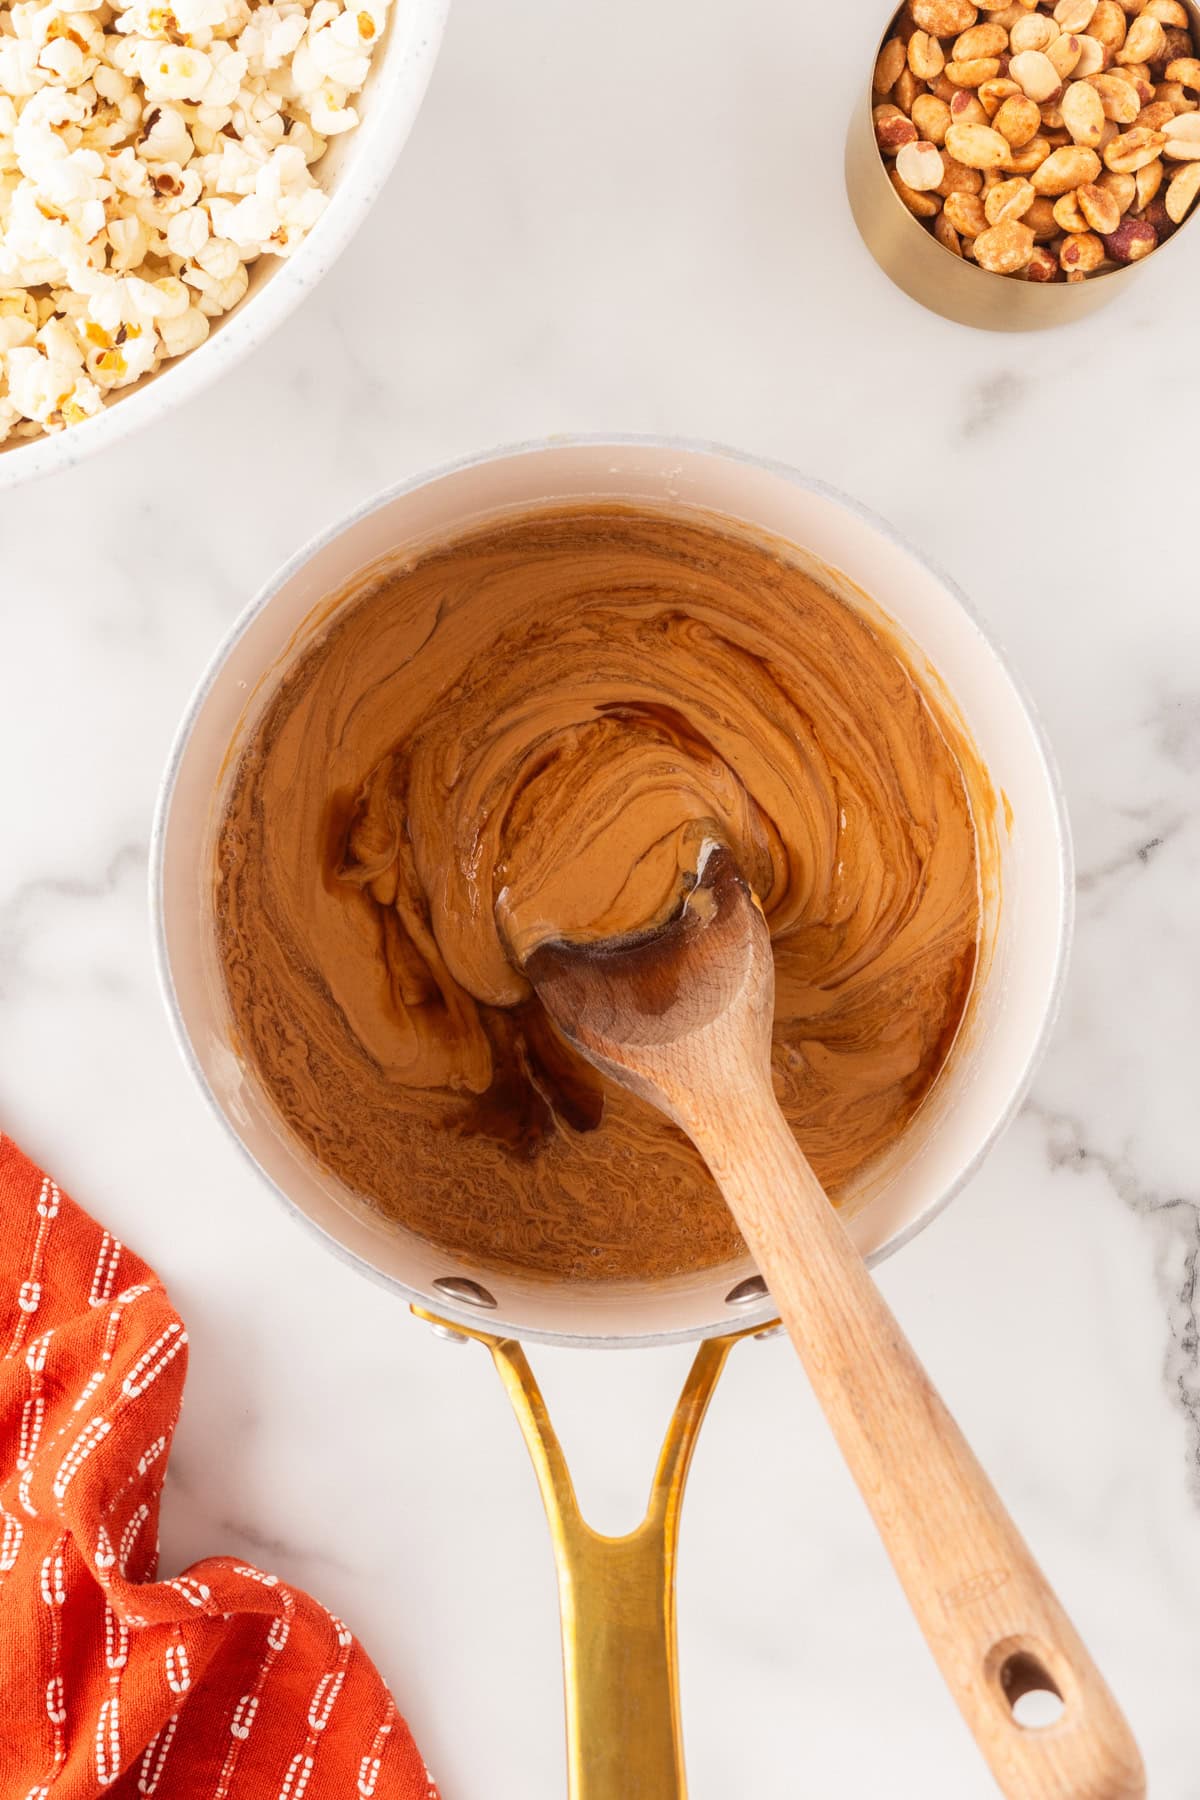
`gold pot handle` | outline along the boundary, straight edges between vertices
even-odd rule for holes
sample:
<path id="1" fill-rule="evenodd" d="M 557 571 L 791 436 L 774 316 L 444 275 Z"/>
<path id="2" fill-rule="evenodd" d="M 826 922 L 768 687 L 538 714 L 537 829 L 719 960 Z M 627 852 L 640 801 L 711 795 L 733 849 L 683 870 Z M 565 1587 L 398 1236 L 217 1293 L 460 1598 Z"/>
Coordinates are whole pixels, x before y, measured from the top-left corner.
<path id="1" fill-rule="evenodd" d="M 663 1441 L 644 1520 L 629 1534 L 615 1538 L 595 1532 L 582 1517 L 565 1457 L 524 1350 L 518 1342 L 442 1321 L 417 1306 L 414 1314 L 489 1348 L 532 1458 L 550 1528 L 558 1576 L 564 1672 L 569 1800 L 685 1800 L 686 1789 L 679 1706 L 675 1593 L 675 1569 L 682 1498 L 696 1439 L 717 1381 L 735 1342 L 763 1331 L 762 1325 L 700 1344 Z"/>

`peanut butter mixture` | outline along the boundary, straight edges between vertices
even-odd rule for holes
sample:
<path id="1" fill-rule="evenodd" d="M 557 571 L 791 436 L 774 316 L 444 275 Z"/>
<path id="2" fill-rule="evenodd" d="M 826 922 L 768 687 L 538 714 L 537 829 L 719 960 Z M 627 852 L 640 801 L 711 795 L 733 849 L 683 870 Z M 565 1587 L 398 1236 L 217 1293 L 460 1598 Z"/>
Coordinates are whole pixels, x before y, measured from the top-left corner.
<path id="1" fill-rule="evenodd" d="M 335 612 L 289 667 L 241 754 L 219 836 L 216 902 L 221 956 L 237 1045 L 289 1131 L 358 1196 L 429 1241 L 493 1266 L 549 1276 L 626 1281 L 712 1267 L 740 1254 L 739 1237 L 697 1153 L 657 1112 L 604 1082 L 559 1039 L 519 970 L 521 955 L 546 935 L 605 936 L 639 928 L 668 910 L 703 835 L 724 840 L 763 903 L 776 955 L 775 1079 L 782 1106 L 819 1175 L 837 1195 L 895 1140 L 931 1087 L 950 1049 L 972 985 L 979 928 L 979 864 L 969 791 L 983 775 L 885 632 L 770 548 L 698 519 L 601 506 L 533 515 L 485 528 L 395 571 Z"/>

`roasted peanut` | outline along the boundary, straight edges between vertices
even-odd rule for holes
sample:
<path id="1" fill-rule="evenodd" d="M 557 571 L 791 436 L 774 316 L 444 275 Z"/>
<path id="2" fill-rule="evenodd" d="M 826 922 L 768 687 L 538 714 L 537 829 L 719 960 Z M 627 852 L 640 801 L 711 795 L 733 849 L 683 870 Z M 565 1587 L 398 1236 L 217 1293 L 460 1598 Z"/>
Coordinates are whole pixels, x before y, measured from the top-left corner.
<path id="1" fill-rule="evenodd" d="M 944 170 L 942 154 L 934 145 L 925 141 L 919 140 L 914 143 L 905 144 L 899 151 L 896 158 L 896 170 L 901 180 L 912 190 L 922 193 L 936 190 L 943 179 Z"/>
<path id="2" fill-rule="evenodd" d="M 1168 82 L 1178 83 L 1182 87 L 1200 91 L 1200 60 L 1190 56 L 1176 59 L 1168 64 L 1165 70 L 1165 77 Z"/>
<path id="3" fill-rule="evenodd" d="M 918 96 L 913 106 L 911 123 L 914 128 L 914 134 L 940 147 L 944 143 L 946 131 L 952 121 L 951 109 L 945 102 L 930 94 Z"/>
<path id="4" fill-rule="evenodd" d="M 1032 231 L 1019 220 L 1007 220 L 978 234 L 974 241 L 974 255 L 979 265 L 993 273 L 1016 274 L 1028 265 L 1034 249 L 1034 236 Z"/>
<path id="5" fill-rule="evenodd" d="M 977 89 L 985 82 L 995 79 L 1000 71 L 1000 60 L 996 58 L 979 58 L 968 61 L 953 61 L 946 64 L 945 73 L 948 79 L 958 87 L 966 89 Z"/>
<path id="6" fill-rule="evenodd" d="M 1023 218 L 1023 222 L 1034 231 L 1035 241 L 1041 243 L 1050 241 L 1059 234 L 1059 227 L 1054 216 L 1054 204 L 1048 197 L 1036 196 Z"/>
<path id="7" fill-rule="evenodd" d="M 1040 246 L 1035 246 L 1026 269 L 1026 280 L 1041 282 L 1053 281 L 1059 279 L 1060 269 L 1057 260 L 1050 252 Z"/>
<path id="8" fill-rule="evenodd" d="M 1189 160 L 1200 158 L 1200 112 L 1188 112 L 1175 116 L 1161 133 L 1163 155 L 1173 160 Z"/>
<path id="9" fill-rule="evenodd" d="M 1152 225 L 1156 233 L 1159 247 L 1174 234 L 1177 228 L 1166 209 L 1164 195 L 1160 194 L 1153 199 L 1139 216 L 1142 221 Z"/>
<path id="10" fill-rule="evenodd" d="M 984 197 L 984 209 L 988 225 L 996 225 L 1007 219 L 1019 219 L 1026 213 L 1036 197 L 1031 183 L 1025 177 L 1014 177 L 1002 181 L 988 191 Z"/>
<path id="11" fill-rule="evenodd" d="M 905 112 L 910 113 L 917 97 L 924 91 L 924 86 L 914 75 L 906 62 L 892 90 L 892 96 Z"/>
<path id="12" fill-rule="evenodd" d="M 1018 84 L 1005 77 L 999 77 L 981 85 L 977 92 L 977 96 L 989 117 L 994 122 L 995 115 L 1006 100 L 1021 95 Z"/>
<path id="13" fill-rule="evenodd" d="M 1135 172 L 1136 191 L 1135 210 L 1142 213 L 1155 198 L 1161 188 L 1165 171 L 1161 158 L 1157 158 Z"/>
<path id="14" fill-rule="evenodd" d="M 1196 110 L 1198 103 L 1196 99 L 1188 93 L 1179 82 L 1164 81 L 1156 86 L 1156 103 L 1167 102 L 1175 114 Z"/>
<path id="15" fill-rule="evenodd" d="M 947 151 L 942 151 L 943 175 L 936 190 L 944 199 L 952 192 L 978 193 L 982 189 L 983 177 L 979 170 L 967 167 L 958 161 Z"/>
<path id="16" fill-rule="evenodd" d="M 1084 183 L 1076 192 L 1074 197 L 1088 228 L 1102 235 L 1109 235 L 1118 228 L 1121 216 L 1121 209 L 1114 194 L 1095 183 Z"/>
<path id="17" fill-rule="evenodd" d="M 903 146 L 917 141 L 919 134 L 916 125 L 905 116 L 899 108 L 890 103 L 882 103 L 873 109 L 876 140 L 881 150 L 887 155 L 894 155 Z"/>
<path id="18" fill-rule="evenodd" d="M 1135 123 L 1140 128 L 1152 130 L 1161 130 L 1176 116 L 1175 110 L 1168 101 L 1156 101 L 1142 108 Z"/>
<path id="19" fill-rule="evenodd" d="M 1107 255 L 1115 261 L 1125 264 L 1140 260 L 1157 248 L 1158 236 L 1156 229 L 1149 221 L 1125 218 L 1115 232 L 1103 239 Z"/>
<path id="20" fill-rule="evenodd" d="M 946 136 L 946 145 L 950 153 L 958 162 L 975 169 L 1005 168 L 1011 154 L 1011 147 L 1002 134 L 988 126 L 975 123 L 961 124 L 951 124 Z"/>
<path id="21" fill-rule="evenodd" d="M 1099 94 L 1087 81 L 1077 81 L 1068 85 L 1064 92 L 1061 104 L 1062 121 L 1075 142 L 1094 149 L 1101 143 L 1105 118 Z"/>
<path id="22" fill-rule="evenodd" d="M 876 93 L 885 94 L 890 93 L 905 66 L 906 60 L 905 45 L 897 38 L 893 38 L 884 44 L 876 63 L 873 78 L 873 88 Z"/>
<path id="23" fill-rule="evenodd" d="M 1085 229 L 1068 235 L 1059 253 L 1060 264 L 1069 275 L 1072 271 L 1080 271 L 1085 274 L 1093 272 L 1105 259 L 1105 247 L 1100 237 Z"/>
<path id="24" fill-rule="evenodd" d="M 974 94 L 964 90 L 958 90 L 950 103 L 953 124 L 975 124 L 986 125 L 990 122 L 987 112 Z"/>
<path id="25" fill-rule="evenodd" d="M 1148 0 L 1143 7 L 1143 13 L 1157 19 L 1165 26 L 1187 30 L 1190 22 L 1186 7 L 1182 4 L 1182 0 Z"/>
<path id="26" fill-rule="evenodd" d="M 916 79 L 926 82 L 933 80 L 941 74 L 945 66 L 945 58 L 939 41 L 926 32 L 918 29 L 908 41 L 907 56 L 909 68 Z"/>
<path id="27" fill-rule="evenodd" d="M 912 15 L 918 27 L 937 37 L 956 36 L 974 24 L 978 17 L 977 8 L 968 0 L 911 0 Z"/>
<path id="28" fill-rule="evenodd" d="M 1133 83 L 1124 76 L 1114 71 L 1091 76 L 1090 82 L 1100 98 L 1104 116 L 1120 125 L 1132 125 L 1141 109 L 1142 102 Z"/>
<path id="29" fill-rule="evenodd" d="M 1186 164 L 1171 178 L 1165 197 L 1165 209 L 1171 221 L 1177 225 L 1183 221 L 1200 191 L 1200 159 Z"/>
<path id="30" fill-rule="evenodd" d="M 1078 36 L 1063 34 L 1051 44 L 1045 54 L 1059 76 L 1060 83 L 1068 78 L 1073 72 L 1080 58 L 1082 50 L 1082 41 Z"/>
<path id="31" fill-rule="evenodd" d="M 1103 158 L 1105 165 L 1114 172 L 1133 173 L 1155 159 L 1161 153 L 1172 154 L 1164 134 L 1160 132 L 1140 130 L 1136 127 L 1119 135 L 1104 149 Z M 1194 153 L 1200 157 L 1200 141 Z M 1193 115 L 1180 115 L 1183 120 L 1190 119 Z M 1200 127 L 1200 115 L 1196 116 Z"/>
<path id="32" fill-rule="evenodd" d="M 954 193 L 945 199 L 944 214 L 957 232 L 964 238 L 972 239 L 988 228 L 984 205 L 979 196 L 962 193 Z"/>
<path id="33" fill-rule="evenodd" d="M 1006 31 L 1010 32 L 1015 24 L 1026 16 L 1026 9 L 1014 0 L 1014 3 L 1000 9 L 986 8 L 986 14 L 988 21 L 1003 26 Z"/>
<path id="34" fill-rule="evenodd" d="M 1018 82 L 1023 92 L 1031 99 L 1040 104 L 1056 92 L 1061 84 L 1061 77 L 1045 51 L 1025 51 L 1013 56 L 1009 66 L 1009 76 Z"/>
<path id="35" fill-rule="evenodd" d="M 1013 55 L 1030 51 L 1044 51 L 1060 34 L 1060 28 L 1054 20 L 1041 13 L 1030 12 L 1019 22 L 1012 27 L 1010 33 L 1010 45 Z"/>
<path id="36" fill-rule="evenodd" d="M 948 219 L 944 209 L 938 215 L 933 224 L 933 234 L 937 241 L 953 254 L 960 257 L 963 253 L 961 241 L 958 233 Z"/>
<path id="37" fill-rule="evenodd" d="M 1029 143 L 1038 134 L 1041 123 L 1040 111 L 1035 103 L 1022 94 L 1005 99 L 992 120 L 993 127 L 1000 132 L 1014 149 L 1018 149 Z"/>
<path id="38" fill-rule="evenodd" d="M 1037 135 L 1026 145 L 1011 150 L 1004 168 L 1010 174 L 1032 174 L 1050 155 L 1053 147 L 1044 136 Z"/>
<path id="39" fill-rule="evenodd" d="M 1136 195 L 1136 181 L 1132 174 L 1107 170 L 1100 176 L 1096 185 L 1112 195 L 1122 215 L 1133 205 Z"/>
<path id="40" fill-rule="evenodd" d="M 1074 191 L 1058 197 L 1054 203 L 1054 218 L 1060 231 L 1071 233 L 1085 232 L 1088 228 L 1086 217 L 1081 211 Z"/>
<path id="41" fill-rule="evenodd" d="M 1193 46 L 1190 30 L 1183 30 L 1164 24 L 1164 48 L 1160 57 L 1156 59 L 1153 72 L 1157 74 L 1166 63 L 1191 55 Z"/>
<path id="42" fill-rule="evenodd" d="M 1165 37 L 1162 23 L 1152 16 L 1143 13 L 1134 19 L 1128 29 L 1124 45 L 1117 54 L 1117 61 L 1122 64 L 1135 64 L 1150 63 L 1162 56 L 1165 46 Z"/>
<path id="43" fill-rule="evenodd" d="M 953 46 L 954 61 L 968 61 L 999 56 L 1008 49 L 1008 33 L 1003 27 L 990 23 L 983 23 L 968 29 L 957 37 Z"/>
<path id="44" fill-rule="evenodd" d="M 888 171 L 890 180 L 897 193 L 910 212 L 919 219 L 933 219 L 941 209 L 941 201 L 931 194 L 910 189 L 893 167 Z"/>
<path id="45" fill-rule="evenodd" d="M 1070 145 L 1056 150 L 1034 171 L 1031 179 L 1036 192 L 1052 196 L 1062 195 L 1073 190 L 1083 183 L 1094 181 L 1101 171 L 1101 160 L 1094 151 L 1079 145 Z"/>
<path id="46" fill-rule="evenodd" d="M 1059 0 L 1054 8 L 1053 17 L 1063 32 L 1077 33 L 1086 31 L 1096 10 L 1098 0 Z"/>
<path id="47" fill-rule="evenodd" d="M 1078 80 L 1103 71 L 1107 65 L 1109 52 L 1097 40 L 1086 34 L 1079 36 L 1080 54 L 1072 73 L 1073 78 Z"/>
<path id="48" fill-rule="evenodd" d="M 1126 17 L 1123 8 L 1114 0 L 1100 0 L 1088 28 L 1088 34 L 1114 53 L 1123 46 L 1127 31 Z"/>

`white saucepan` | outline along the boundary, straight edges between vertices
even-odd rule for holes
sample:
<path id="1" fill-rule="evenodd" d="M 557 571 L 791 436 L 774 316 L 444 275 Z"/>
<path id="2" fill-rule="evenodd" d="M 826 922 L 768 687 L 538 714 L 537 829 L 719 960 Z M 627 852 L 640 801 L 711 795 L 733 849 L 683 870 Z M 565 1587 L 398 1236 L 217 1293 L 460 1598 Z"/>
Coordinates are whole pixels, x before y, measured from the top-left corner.
<path id="1" fill-rule="evenodd" d="M 1012 1115 L 1030 1080 L 1057 1004 L 1071 920 L 1070 846 L 1063 802 L 1048 747 L 1016 678 L 961 594 L 876 518 L 843 496 L 789 470 L 700 445 L 618 440 L 536 444 L 480 458 L 396 486 L 299 552 L 248 608 L 214 658 L 182 722 L 162 787 L 152 856 L 155 926 L 167 1001 L 184 1052 L 216 1111 L 286 1204 L 344 1254 L 409 1298 L 476 1322 L 479 1310 L 455 1298 L 454 1284 L 475 1283 L 488 1291 L 488 1326 L 522 1336 L 590 1343 L 630 1343 L 705 1336 L 768 1319 L 765 1295 L 729 1297 L 752 1272 L 749 1266 L 622 1290 L 535 1286 L 433 1250 L 383 1224 L 281 1134 L 254 1081 L 231 1048 L 210 926 L 213 837 L 233 762 L 229 748 L 257 715 L 314 607 L 387 559 L 503 511 L 588 498 L 699 508 L 759 528 L 833 573 L 852 600 L 883 609 L 909 642 L 915 668 L 936 682 L 978 748 L 995 788 L 999 878 L 984 896 L 986 950 L 959 1042 L 933 1093 L 898 1146 L 846 1199 L 856 1242 L 872 1262 L 905 1243 L 955 1195 Z"/>
<path id="2" fill-rule="evenodd" d="M 673 1599 L 679 1505 L 697 1430 L 733 1340 L 771 1325 L 771 1299 L 748 1261 L 692 1276 L 613 1287 L 536 1283 L 448 1254 L 380 1220 L 286 1138 L 231 1040 L 212 930 L 214 839 L 238 746 L 309 631 L 313 609 L 378 574 L 380 566 L 501 514 L 576 501 L 621 501 L 715 514 L 783 541 L 855 605 L 888 615 L 921 672 L 974 743 L 992 778 L 996 866 L 983 891 L 983 951 L 969 1008 L 949 1062 L 909 1130 L 843 1202 L 856 1242 L 872 1262 L 892 1252 L 931 1220 L 968 1178 L 1019 1104 L 1045 1042 L 1060 993 L 1071 918 L 1071 861 L 1064 807 L 1048 748 L 1016 679 L 961 595 L 881 522 L 844 497 L 787 469 L 703 445 L 621 439 L 533 444 L 480 458 L 398 485 L 302 550 L 252 603 L 215 656 L 183 720 L 162 788 L 151 856 L 155 934 L 166 999 L 181 1047 L 217 1115 L 286 1205 L 339 1253 L 396 1291 L 447 1335 L 481 1339 L 493 1353 L 533 1457 L 552 1532 L 560 1583 L 571 1800 L 681 1800 L 684 1791 Z M 519 1339 L 602 1346 L 660 1343 L 703 1338 L 667 1435 L 643 1525 L 624 1538 L 604 1538 L 581 1519 L 561 1450 Z M 1036 1658 L 1009 1654 L 996 1704 L 1013 1705 L 1028 1688 L 1054 1684 Z"/>

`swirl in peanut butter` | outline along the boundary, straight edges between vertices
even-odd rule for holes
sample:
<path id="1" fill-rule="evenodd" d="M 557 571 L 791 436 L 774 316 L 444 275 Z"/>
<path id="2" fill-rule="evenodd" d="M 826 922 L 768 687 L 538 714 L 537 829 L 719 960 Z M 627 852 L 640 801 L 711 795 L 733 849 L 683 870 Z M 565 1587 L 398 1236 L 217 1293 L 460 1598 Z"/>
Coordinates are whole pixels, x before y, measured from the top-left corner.
<path id="1" fill-rule="evenodd" d="M 241 752 L 218 839 L 218 942 L 237 1045 L 288 1130 L 355 1195 L 436 1245 L 491 1266 L 556 1277 L 629 1280 L 710 1268 L 741 1254 L 739 1237 L 698 1155 L 654 1110 L 604 1082 L 559 1039 L 519 970 L 521 954 L 545 936 L 602 937 L 637 929 L 667 911 L 703 835 L 725 841 L 763 904 L 777 962 L 774 1073 L 781 1104 L 820 1178 L 839 1195 L 902 1133 L 942 1068 L 967 1003 L 979 939 L 979 857 L 961 745 L 887 633 L 772 548 L 701 519 L 600 506 L 525 516 L 481 529 L 388 574 L 333 613 L 288 666 Z"/>

